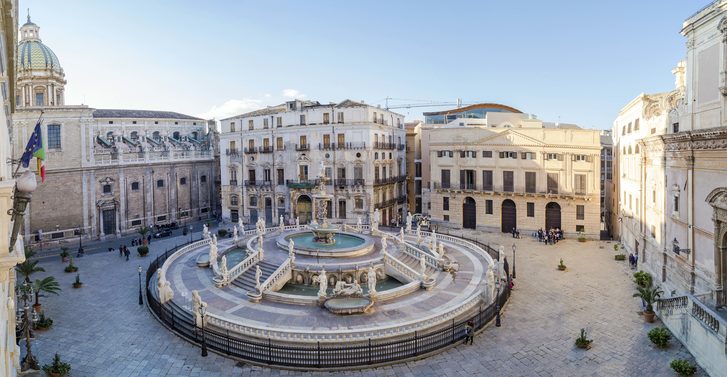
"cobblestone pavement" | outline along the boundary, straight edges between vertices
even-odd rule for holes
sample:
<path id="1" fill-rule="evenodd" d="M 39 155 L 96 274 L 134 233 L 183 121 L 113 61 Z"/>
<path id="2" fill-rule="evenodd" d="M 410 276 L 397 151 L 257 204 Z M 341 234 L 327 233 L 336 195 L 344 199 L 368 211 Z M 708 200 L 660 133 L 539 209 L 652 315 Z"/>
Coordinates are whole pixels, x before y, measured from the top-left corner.
<path id="1" fill-rule="evenodd" d="M 594 241 L 582 243 L 569 239 L 554 246 L 545 246 L 530 239 L 517 240 L 517 276 L 513 295 L 503 314 L 501 328 L 489 327 L 476 336 L 474 346 L 461 345 L 426 359 L 380 368 L 338 373 L 312 373 L 308 375 L 400 376 L 674 376 L 668 362 L 675 358 L 687 358 L 693 362 L 691 355 L 675 340 L 667 350 L 656 349 L 649 342 L 645 332 L 659 324 L 646 324 L 638 313 L 641 304 L 631 296 L 633 288 L 627 263 L 614 261 L 612 244 Z M 154 256 L 184 239 L 179 237 L 151 243 L 152 253 L 144 259 L 134 255 L 128 263 L 114 253 L 99 253 L 76 260 L 84 286 L 80 289 L 70 288 L 76 274 L 65 274 L 60 259 L 50 258 L 40 262 L 47 272 L 37 274 L 34 279 L 50 274 L 58 278 L 63 289 L 61 296 L 41 297 L 42 306 L 55 323 L 49 331 L 37 332 L 34 350 L 41 364 L 49 362 L 56 351 L 71 363 L 73 376 L 256 376 L 301 375 L 297 372 L 277 370 L 243 364 L 212 353 L 203 359 L 198 348 L 174 335 L 155 320 L 146 307 L 138 305 L 138 265 L 146 266 Z M 573 342 L 583 326 L 594 341 L 592 350 L 585 351 L 575 348 Z M 478 233 L 479 241 L 504 244 L 509 256 L 513 239 L 507 236 Z M 555 267 L 561 257 L 569 268 L 560 273 Z"/>

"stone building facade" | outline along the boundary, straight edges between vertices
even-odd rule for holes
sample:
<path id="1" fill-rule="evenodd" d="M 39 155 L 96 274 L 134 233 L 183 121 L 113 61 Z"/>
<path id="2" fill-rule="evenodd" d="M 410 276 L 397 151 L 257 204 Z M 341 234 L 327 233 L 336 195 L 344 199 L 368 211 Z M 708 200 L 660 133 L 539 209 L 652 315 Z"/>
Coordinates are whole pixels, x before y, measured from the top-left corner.
<path id="1" fill-rule="evenodd" d="M 482 118 L 455 118 L 444 125 L 428 123 L 422 128 L 422 150 L 428 154 L 431 185 L 432 190 L 430 196 L 432 221 L 442 226 L 510 232 L 514 227 L 527 235 L 539 229 L 562 228 L 568 237 L 581 233 L 590 238 L 598 238 L 600 226 L 599 190 L 600 186 L 600 136 L 598 130 L 585 130 L 573 125 L 559 125 L 546 123 L 516 111 L 490 111 Z"/>
<path id="2" fill-rule="evenodd" d="M 409 210 L 413 213 L 422 213 L 422 168 L 421 145 L 421 131 L 422 121 L 409 122 L 405 124 L 406 132 L 406 148 L 407 180 L 407 200 Z"/>
<path id="3" fill-rule="evenodd" d="M 46 157 L 46 180 L 37 190 L 25 221 L 25 238 L 33 243 L 54 243 L 76 238 L 101 238 L 133 232 L 139 227 L 191 221 L 210 216 L 214 208 L 214 158 L 205 120 L 179 113 L 163 111 L 96 109 L 81 105 L 65 105 L 63 98 L 65 86 L 65 74 L 56 56 L 39 38 L 39 27 L 29 20 L 20 29 L 18 69 L 19 86 L 15 92 L 19 105 L 14 119 L 13 136 L 14 158 L 19 158 L 37 122 L 41 120 Z"/>
<path id="4" fill-rule="evenodd" d="M 292 222 L 298 216 L 302 224 L 310 221 L 313 211 L 312 196 L 324 168 L 330 184 L 324 189 L 333 197 L 328 203 L 327 216 L 337 222 L 356 223 L 359 216 L 364 219 L 377 208 L 381 211 L 382 225 L 390 224 L 406 214 L 406 188 L 405 135 L 403 116 L 380 108 L 348 100 L 335 104 L 321 104 L 317 102 L 296 100 L 222 120 L 222 133 L 220 137 L 221 163 L 223 219 L 235 222 L 241 217 L 245 223 L 253 223 L 262 217 L 268 225 L 277 224 L 281 215 L 285 221 Z"/>

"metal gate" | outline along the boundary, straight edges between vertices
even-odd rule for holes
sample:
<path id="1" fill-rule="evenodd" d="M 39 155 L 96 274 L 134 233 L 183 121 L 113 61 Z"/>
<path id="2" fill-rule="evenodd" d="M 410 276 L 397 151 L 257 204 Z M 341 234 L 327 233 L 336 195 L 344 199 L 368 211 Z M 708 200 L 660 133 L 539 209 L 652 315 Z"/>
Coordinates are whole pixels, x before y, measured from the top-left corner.
<path id="1" fill-rule="evenodd" d="M 476 203 L 474 199 L 470 197 L 466 197 L 464 201 L 463 206 L 463 216 L 462 223 L 464 228 L 475 229 L 476 227 Z"/>
<path id="2" fill-rule="evenodd" d="M 503 201 L 501 211 L 501 231 L 507 233 L 512 232 L 513 228 L 517 228 L 517 224 L 516 220 L 517 216 L 515 203 L 511 199 L 507 199 Z"/>
<path id="3" fill-rule="evenodd" d="M 108 235 L 116 233 L 116 222 L 115 209 L 107 209 L 102 211 L 103 225 L 103 232 Z"/>
<path id="4" fill-rule="evenodd" d="M 545 230 L 548 230 L 556 228 L 561 228 L 561 208 L 559 204 L 554 202 L 550 202 L 546 205 L 545 212 Z"/>

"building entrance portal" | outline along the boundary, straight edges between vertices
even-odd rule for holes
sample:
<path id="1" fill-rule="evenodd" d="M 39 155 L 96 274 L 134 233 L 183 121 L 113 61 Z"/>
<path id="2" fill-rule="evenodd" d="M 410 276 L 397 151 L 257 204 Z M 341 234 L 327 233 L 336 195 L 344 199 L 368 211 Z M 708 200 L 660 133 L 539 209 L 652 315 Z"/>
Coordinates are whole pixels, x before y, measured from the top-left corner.
<path id="1" fill-rule="evenodd" d="M 554 202 L 550 202 L 546 204 L 545 213 L 545 231 L 557 228 L 561 228 L 561 208 L 559 204 Z"/>
<path id="2" fill-rule="evenodd" d="M 501 217 L 501 231 L 507 233 L 512 232 L 512 230 L 517 228 L 517 220 L 516 205 L 511 199 L 507 199 L 502 202 Z"/>
<path id="3" fill-rule="evenodd" d="M 312 219 L 312 202 L 310 197 L 306 195 L 302 195 L 298 197 L 296 205 L 296 214 L 300 219 L 300 224 L 308 224 Z"/>
<path id="4" fill-rule="evenodd" d="M 463 216 L 462 223 L 464 228 L 476 229 L 476 203 L 474 199 L 470 197 L 466 197 L 464 201 L 463 206 Z"/>

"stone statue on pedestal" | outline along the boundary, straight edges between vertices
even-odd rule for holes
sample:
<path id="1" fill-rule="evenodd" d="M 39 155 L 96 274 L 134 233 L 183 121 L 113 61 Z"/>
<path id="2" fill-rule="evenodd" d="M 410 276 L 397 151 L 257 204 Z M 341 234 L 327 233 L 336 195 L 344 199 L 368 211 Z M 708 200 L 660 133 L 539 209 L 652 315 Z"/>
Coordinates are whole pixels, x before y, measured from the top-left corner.
<path id="1" fill-rule="evenodd" d="M 325 298 L 327 295 L 328 280 L 327 277 L 326 272 L 324 268 L 322 268 L 319 274 L 316 279 L 319 284 L 319 288 L 318 295 L 319 298 Z"/>
<path id="2" fill-rule="evenodd" d="M 361 216 L 357 216 L 357 220 L 356 229 L 360 232 L 362 228 L 362 220 Z"/>
<path id="3" fill-rule="evenodd" d="M 281 214 L 279 217 L 279 228 L 281 232 L 283 232 L 285 228 L 284 218 Z"/>
<path id="4" fill-rule="evenodd" d="M 209 230 L 207 224 L 204 224 L 203 227 L 203 239 L 208 239 L 210 236 Z"/>
<path id="5" fill-rule="evenodd" d="M 257 266 L 256 264 L 255 281 L 256 285 L 255 286 L 258 293 L 262 294 L 261 287 L 261 281 L 262 272 L 258 264 Z"/>
<path id="6" fill-rule="evenodd" d="M 236 225 L 233 225 L 233 240 L 236 244 L 238 241 L 238 229 Z"/>
<path id="7" fill-rule="evenodd" d="M 381 239 L 381 243 L 382 251 L 386 251 L 388 244 L 387 236 L 383 235 Z"/>
<path id="8" fill-rule="evenodd" d="M 242 219 L 243 218 L 238 218 L 238 227 L 240 231 L 244 233 L 245 230 L 244 225 Z"/>
<path id="9" fill-rule="evenodd" d="M 163 304 L 173 299 L 174 293 L 171 287 L 170 282 L 165 279 L 165 275 L 162 271 L 162 269 L 158 269 L 157 272 L 158 278 L 157 285 L 160 302 Z"/>
<path id="10" fill-rule="evenodd" d="M 299 228 L 300 226 L 300 221 L 299 216 L 296 216 L 295 220 L 296 228 Z"/>
<path id="11" fill-rule="evenodd" d="M 208 257 L 211 269 L 212 267 L 213 269 L 213 265 L 217 263 L 218 254 L 218 250 L 216 242 L 214 242 L 217 239 L 213 238 L 213 242 L 211 242 L 210 245 L 209 253 Z"/>
<path id="12" fill-rule="evenodd" d="M 406 218 L 406 232 L 409 233 L 410 233 L 412 229 L 411 230 L 412 225 L 413 217 L 411 213 L 412 212 L 408 212 Z"/>
<path id="13" fill-rule="evenodd" d="M 202 320 L 203 320 L 200 309 L 203 307 L 207 307 L 207 303 L 202 300 L 200 295 L 197 290 L 192 290 L 192 310 L 194 314 L 195 321 L 196 327 L 202 327 Z"/>
<path id="14" fill-rule="evenodd" d="M 420 254 L 420 270 L 422 277 L 425 277 L 426 275 L 426 258 L 424 254 Z"/>
<path id="15" fill-rule="evenodd" d="M 495 291 L 496 285 L 493 269 L 494 271 L 493 265 L 488 265 L 487 268 L 485 280 L 486 285 L 483 293 L 485 297 L 484 298 L 485 303 L 488 304 L 493 301 L 496 295 Z"/>
<path id="16" fill-rule="evenodd" d="M 367 273 L 367 280 L 369 296 L 373 298 L 376 294 L 376 286 L 377 278 L 375 268 L 371 265 Z"/>
<path id="17" fill-rule="evenodd" d="M 403 242 L 404 242 L 404 228 L 402 228 L 404 227 L 400 228 L 400 235 L 399 233 L 400 241 Z"/>
<path id="18" fill-rule="evenodd" d="M 290 258 L 292 263 L 294 263 L 295 259 L 294 241 L 291 239 L 290 239 L 288 244 L 289 258 Z"/>
<path id="19" fill-rule="evenodd" d="M 223 255 L 220 261 L 220 268 L 219 266 L 220 273 L 224 282 L 228 282 L 229 276 L 226 257 L 227 256 Z"/>
<path id="20" fill-rule="evenodd" d="M 445 252 L 443 244 L 440 242 L 438 245 L 438 249 L 437 251 L 440 257 L 443 257 Z"/>

